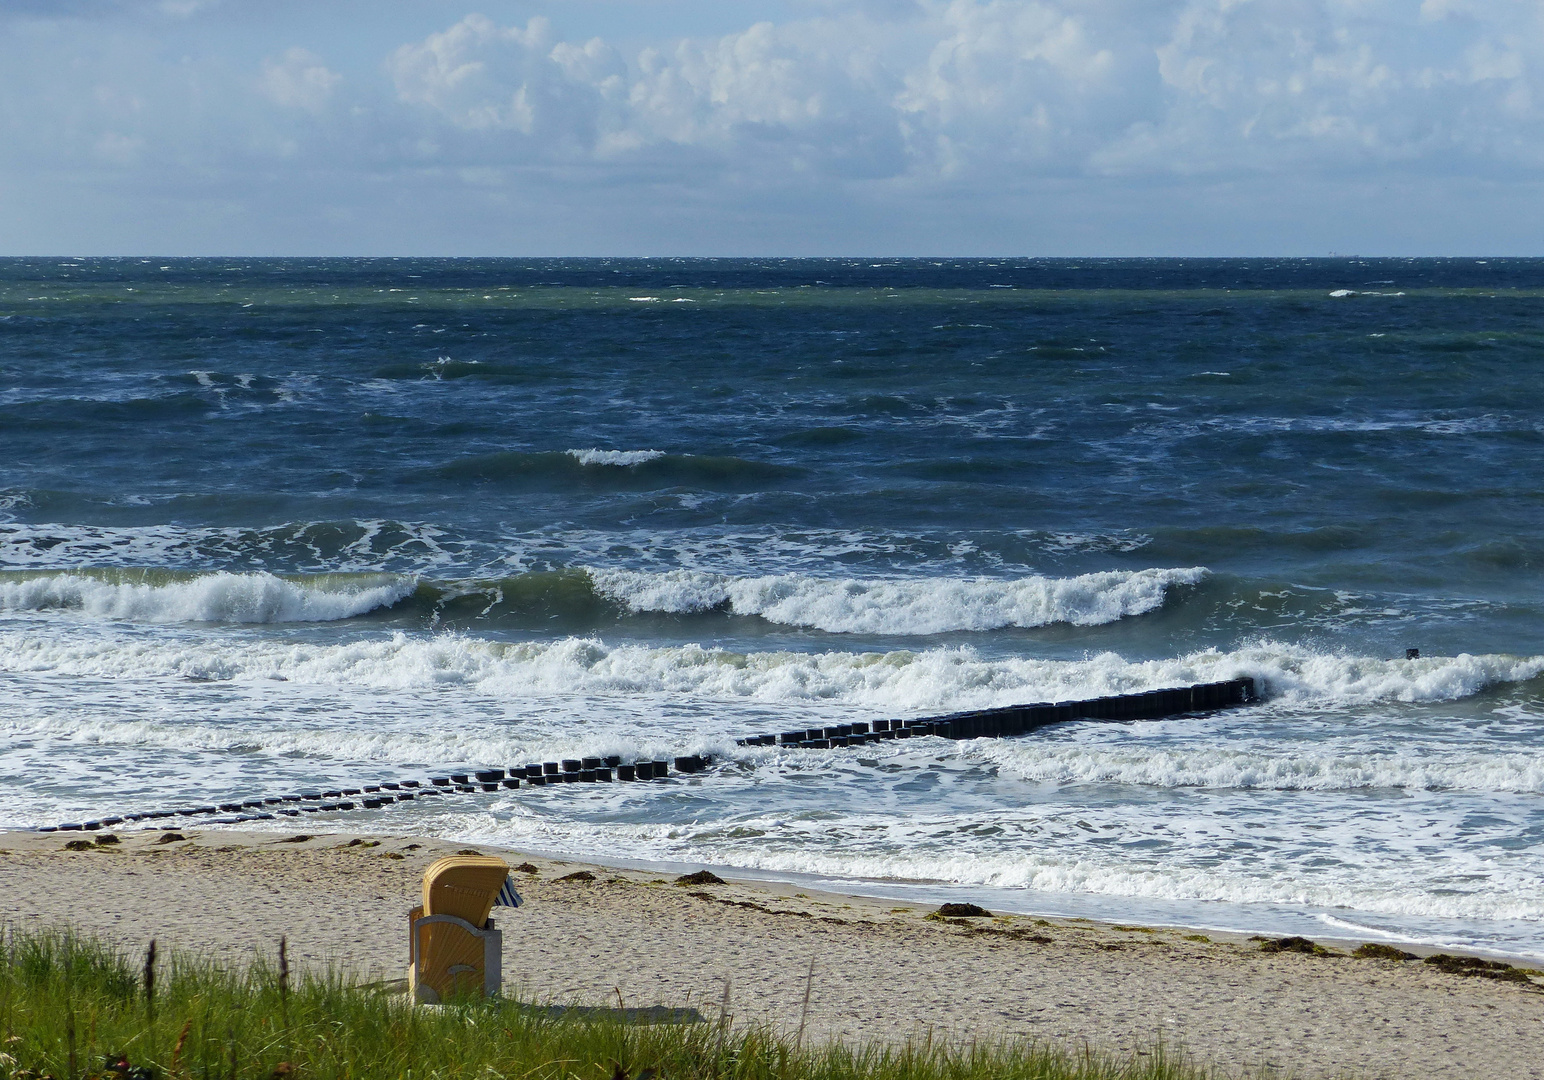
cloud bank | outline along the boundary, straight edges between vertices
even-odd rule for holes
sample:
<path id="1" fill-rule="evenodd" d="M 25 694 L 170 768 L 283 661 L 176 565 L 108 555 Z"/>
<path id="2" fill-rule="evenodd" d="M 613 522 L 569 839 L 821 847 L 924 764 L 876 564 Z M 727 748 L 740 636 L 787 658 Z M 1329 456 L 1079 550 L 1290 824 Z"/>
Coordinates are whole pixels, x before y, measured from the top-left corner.
<path id="1" fill-rule="evenodd" d="M 639 205 L 625 244 L 671 248 L 662 232 L 691 221 L 690 244 L 733 248 L 732 237 L 787 235 L 795 248 L 819 236 L 893 235 L 893 222 L 930 214 L 941 237 L 1018 226 L 1024 240 L 1053 235 L 1114 248 L 1145 229 L 1149 247 L 1211 221 L 1213 245 L 1226 250 L 1249 213 L 1296 243 L 1310 207 L 1320 205 L 1325 238 L 1383 206 L 1389 227 L 1447 203 L 1449 225 L 1411 234 L 1415 248 L 1462 229 L 1491 229 L 1481 201 L 1531 203 L 1544 150 L 1538 82 L 1544 69 L 1544 6 L 1453 0 L 959 0 L 832 3 L 802 6 L 799 16 L 710 35 L 564 34 L 561 8 L 517 22 L 473 13 L 364 55 L 323 38 L 253 53 L 221 5 L 78 8 L 66 18 L 0 6 L 6 148 L 0 151 L 0 198 L 41 186 L 148 206 L 176 191 L 204 214 L 223 197 L 231 227 L 283 210 L 285 184 L 325 207 L 340 239 L 397 214 L 407 198 L 431 198 L 428 227 L 469 230 L 444 204 L 459 197 L 509 240 L 592 243 L 585 225 L 530 224 L 534 206 Z M 1075 230 L 1053 224 L 1071 212 L 1086 218 Z M 615 212 L 593 215 L 615 231 Z"/>

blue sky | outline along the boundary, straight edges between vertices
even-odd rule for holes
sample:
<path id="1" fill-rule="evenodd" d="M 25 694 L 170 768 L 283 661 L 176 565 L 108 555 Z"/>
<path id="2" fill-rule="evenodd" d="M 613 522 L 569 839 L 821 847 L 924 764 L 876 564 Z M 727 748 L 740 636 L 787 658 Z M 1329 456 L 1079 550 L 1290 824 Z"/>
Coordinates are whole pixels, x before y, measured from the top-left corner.
<path id="1" fill-rule="evenodd" d="M 1544 254 L 1544 3 L 1482 0 L 614 0 L 545 3 L 397 0 L 0 0 L 0 254 L 803 255 L 1125 255 Z"/>

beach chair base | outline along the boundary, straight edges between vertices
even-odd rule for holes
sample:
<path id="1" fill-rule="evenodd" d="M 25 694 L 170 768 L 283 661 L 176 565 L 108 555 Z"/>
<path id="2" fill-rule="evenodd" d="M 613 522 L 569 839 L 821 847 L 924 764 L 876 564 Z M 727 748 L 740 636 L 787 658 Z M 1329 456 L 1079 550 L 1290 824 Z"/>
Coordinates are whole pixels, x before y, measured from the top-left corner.
<path id="1" fill-rule="evenodd" d="M 416 916 L 410 919 L 410 965 L 408 971 L 408 987 L 411 1000 L 426 1004 L 439 1004 L 441 999 L 437 990 L 423 981 L 420 969 L 422 961 L 421 933 L 424 927 L 436 924 L 454 925 L 481 941 L 483 946 L 482 983 L 482 997 L 496 996 L 501 989 L 502 933 L 490 918 L 481 930 L 464 919 L 449 915 Z M 452 965 L 449 975 L 475 974 L 477 969 L 470 965 Z"/>

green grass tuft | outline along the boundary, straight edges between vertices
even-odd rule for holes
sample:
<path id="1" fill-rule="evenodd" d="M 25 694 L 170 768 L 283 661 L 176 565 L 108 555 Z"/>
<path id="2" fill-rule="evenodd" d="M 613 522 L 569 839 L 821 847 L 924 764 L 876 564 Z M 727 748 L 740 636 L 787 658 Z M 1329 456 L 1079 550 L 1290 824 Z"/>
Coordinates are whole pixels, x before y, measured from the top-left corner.
<path id="1" fill-rule="evenodd" d="M 764 1029 L 717 1022 L 638 1024 L 608 1010 L 538 1008 L 507 1000 L 453 1003 L 439 1008 L 412 1007 L 402 995 L 330 974 L 281 979 L 279 968 L 264 962 L 236 969 L 174 952 L 154 977 L 154 1002 L 147 1001 L 141 963 L 110 946 L 63 931 L 11 931 L 0 932 L 0 1077 L 4 1080 L 308 1080 L 454 1080 L 501 1077 L 529 1080 L 1204 1080 L 1205 1073 L 1161 1046 L 1128 1058 L 1025 1041 L 946 1043 L 927 1037 L 906 1044 L 808 1045 Z"/>

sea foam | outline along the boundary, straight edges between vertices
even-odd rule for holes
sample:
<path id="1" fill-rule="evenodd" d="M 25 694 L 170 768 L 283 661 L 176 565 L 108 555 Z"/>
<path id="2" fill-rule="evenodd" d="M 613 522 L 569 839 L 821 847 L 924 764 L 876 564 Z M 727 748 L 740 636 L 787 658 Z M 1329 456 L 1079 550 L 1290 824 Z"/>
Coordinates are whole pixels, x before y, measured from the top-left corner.
<path id="1" fill-rule="evenodd" d="M 1544 658 L 1491 654 L 1388 661 L 1318 652 L 1299 646 L 1266 643 L 1230 652 L 1208 650 L 1166 659 L 1131 661 L 1111 652 L 1076 660 L 986 656 L 967 646 L 881 652 L 744 652 L 696 646 L 611 645 L 592 637 L 510 643 L 451 633 L 425 636 L 400 633 L 327 645 L 273 640 L 231 641 L 184 633 L 163 639 L 94 634 L 86 625 L 44 636 L 21 631 L 0 632 L 0 671 L 134 678 L 176 677 L 221 680 L 273 680 L 387 690 L 463 687 L 499 697 L 526 698 L 555 694 L 614 695 L 685 695 L 702 700 L 833 704 L 911 715 L 1039 701 L 1067 700 L 1251 676 L 1264 694 L 1287 703 L 1332 707 L 1387 701 L 1443 701 L 1466 697 L 1494 684 L 1531 679 L 1544 672 Z"/>
<path id="2" fill-rule="evenodd" d="M 1338 791 L 1374 789 L 1544 793 L 1544 750 L 1488 753 L 1348 745 L 1343 740 L 1285 750 L 1278 739 L 1267 745 L 1200 746 L 1193 744 L 1155 745 L 1145 741 L 1094 744 L 1016 740 L 967 744 L 965 756 L 994 764 L 1005 775 L 1042 783 L 1120 783 L 1162 788 L 1244 789 L 1282 791 Z"/>
<path id="3" fill-rule="evenodd" d="M 737 615 L 755 615 L 778 624 L 810 627 L 833 633 L 920 635 L 1064 623 L 1082 626 L 1101 625 L 1161 608 L 1171 587 L 1199 583 L 1209 572 L 1203 567 L 1100 572 L 1067 578 L 1033 576 L 1007 580 L 982 578 L 876 579 L 824 578 L 791 574 L 739 577 L 689 570 L 655 573 L 616 569 L 590 569 L 596 592 L 637 612 L 691 613 L 723 608 Z"/>

